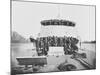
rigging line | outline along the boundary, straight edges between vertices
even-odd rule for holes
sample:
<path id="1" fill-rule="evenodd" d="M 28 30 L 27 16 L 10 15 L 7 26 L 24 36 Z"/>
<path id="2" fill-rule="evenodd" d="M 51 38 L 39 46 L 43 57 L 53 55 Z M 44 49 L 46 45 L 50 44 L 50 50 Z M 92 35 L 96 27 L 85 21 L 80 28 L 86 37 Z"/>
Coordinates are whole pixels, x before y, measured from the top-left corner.
<path id="1" fill-rule="evenodd" d="M 57 18 L 60 19 L 60 12 L 61 8 L 60 10 L 60 5 L 57 5 L 58 9 L 58 11 Z"/>

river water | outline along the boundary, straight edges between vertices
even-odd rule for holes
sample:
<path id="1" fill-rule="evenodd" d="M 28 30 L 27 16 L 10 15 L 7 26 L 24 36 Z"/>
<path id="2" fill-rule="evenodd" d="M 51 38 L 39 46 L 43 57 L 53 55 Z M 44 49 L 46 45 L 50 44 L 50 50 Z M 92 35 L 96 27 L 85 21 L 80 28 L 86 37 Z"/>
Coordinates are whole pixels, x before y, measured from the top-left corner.
<path id="1" fill-rule="evenodd" d="M 15 66 L 13 67 L 18 66 L 18 63 L 16 59 L 18 57 L 32 57 L 35 53 L 36 55 L 36 50 L 32 50 L 36 48 L 35 47 L 32 43 L 12 43 L 11 46 L 11 64 L 12 62 L 11 66 Z"/>

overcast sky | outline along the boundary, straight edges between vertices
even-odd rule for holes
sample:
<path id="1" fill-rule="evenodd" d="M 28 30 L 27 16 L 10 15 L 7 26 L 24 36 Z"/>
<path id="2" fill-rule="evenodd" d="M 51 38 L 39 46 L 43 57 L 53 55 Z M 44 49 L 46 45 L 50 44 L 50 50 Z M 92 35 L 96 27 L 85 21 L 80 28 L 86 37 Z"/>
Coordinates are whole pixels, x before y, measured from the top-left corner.
<path id="1" fill-rule="evenodd" d="M 35 38 L 40 31 L 41 27 L 40 21 L 43 20 L 54 19 L 58 18 L 63 19 L 74 21 L 76 23 L 76 27 L 75 28 L 78 34 L 78 36 L 80 36 L 83 41 L 86 40 L 90 41 L 91 40 L 95 40 L 95 7 L 93 6 L 85 6 L 71 5 L 55 4 L 41 3 L 27 2 L 13 1 L 12 4 L 12 31 L 16 31 L 17 32 L 26 38 L 29 38 L 31 34 Z M 60 17 L 58 17 L 58 13 L 60 13 Z"/>

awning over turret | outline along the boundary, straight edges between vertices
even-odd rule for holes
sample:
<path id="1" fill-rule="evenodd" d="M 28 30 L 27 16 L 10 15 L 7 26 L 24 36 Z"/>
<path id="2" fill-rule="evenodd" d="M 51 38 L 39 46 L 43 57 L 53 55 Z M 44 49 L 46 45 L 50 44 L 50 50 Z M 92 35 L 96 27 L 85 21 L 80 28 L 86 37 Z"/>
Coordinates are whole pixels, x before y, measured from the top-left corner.
<path id="1" fill-rule="evenodd" d="M 41 25 L 45 26 L 54 25 L 52 26 L 56 25 L 59 26 L 63 25 L 64 26 L 70 26 L 74 27 L 75 25 L 75 23 L 68 20 L 66 20 L 60 19 L 62 20 L 56 19 L 53 19 L 49 20 L 45 20 L 41 21 Z"/>

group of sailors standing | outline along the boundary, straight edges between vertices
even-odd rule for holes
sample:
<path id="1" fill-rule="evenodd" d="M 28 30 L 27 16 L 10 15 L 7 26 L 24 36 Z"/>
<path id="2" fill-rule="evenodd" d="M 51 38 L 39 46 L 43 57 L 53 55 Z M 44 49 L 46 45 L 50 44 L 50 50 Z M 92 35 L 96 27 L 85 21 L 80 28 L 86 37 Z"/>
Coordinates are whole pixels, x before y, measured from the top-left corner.
<path id="1" fill-rule="evenodd" d="M 41 37 L 36 39 L 36 48 L 38 55 L 47 55 L 48 53 L 49 48 L 50 46 L 53 47 L 64 47 L 64 50 L 65 54 L 72 54 L 72 53 L 77 51 L 78 49 L 77 45 L 76 44 L 80 41 L 76 38 L 72 37 L 65 37 L 67 36 L 61 37 L 53 36 L 50 36 L 46 37 Z"/>

